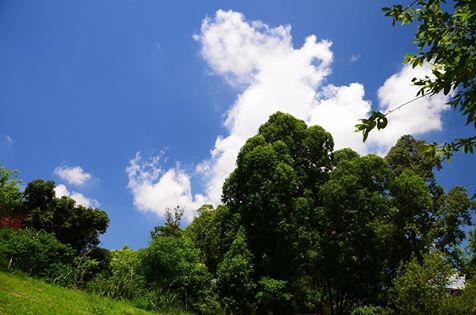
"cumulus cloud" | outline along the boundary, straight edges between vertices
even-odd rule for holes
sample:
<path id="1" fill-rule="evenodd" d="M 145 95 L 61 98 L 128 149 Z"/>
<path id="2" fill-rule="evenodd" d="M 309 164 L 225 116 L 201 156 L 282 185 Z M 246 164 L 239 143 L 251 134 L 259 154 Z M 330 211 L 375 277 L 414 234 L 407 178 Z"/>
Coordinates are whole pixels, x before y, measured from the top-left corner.
<path id="1" fill-rule="evenodd" d="M 270 115 L 278 111 L 288 112 L 299 118 L 307 120 L 312 109 L 316 104 L 317 89 L 331 72 L 330 66 L 333 58 L 330 41 L 317 39 L 314 35 L 308 36 L 300 48 L 293 48 L 290 25 L 271 27 L 260 21 L 247 22 L 242 14 L 235 12 L 218 10 L 214 19 L 205 19 L 202 23 L 200 34 L 194 37 L 202 46 L 201 53 L 213 73 L 221 76 L 231 83 L 244 85 L 245 89 L 238 97 L 227 113 L 225 123 L 229 135 L 219 136 L 211 153 L 211 158 L 201 163 L 197 169 L 206 179 L 206 194 L 214 203 L 219 202 L 223 182 L 233 169 L 240 148 L 248 138 L 256 133 L 260 125 L 266 121 Z"/>
<path id="2" fill-rule="evenodd" d="M 350 147 L 360 153 L 367 153 L 367 145 L 362 142 L 362 135 L 354 132 L 354 126 L 359 119 L 367 116 L 371 108 L 371 102 L 364 100 L 364 85 L 357 83 L 351 83 L 350 85 L 338 87 L 330 85 L 323 88 L 322 98 L 317 101 L 316 106 L 311 109 L 308 123 L 311 125 L 320 125 L 332 134 L 335 144 L 335 149 Z"/>
<path id="3" fill-rule="evenodd" d="M 67 182 L 72 185 L 79 186 L 80 186 L 84 184 L 92 178 L 92 175 L 83 170 L 80 166 L 71 167 L 65 166 L 59 166 L 55 168 L 54 173 L 59 177 Z"/>
<path id="4" fill-rule="evenodd" d="M 55 193 L 58 198 L 65 196 L 69 197 L 74 200 L 76 201 L 76 203 L 85 207 L 97 207 L 100 205 L 98 201 L 94 199 L 88 198 L 82 194 L 74 191 L 70 192 L 66 186 L 62 184 L 55 186 Z"/>
<path id="5" fill-rule="evenodd" d="M 195 210 L 206 202 L 204 196 L 200 195 L 192 196 L 190 176 L 177 164 L 176 167 L 166 170 L 163 169 L 158 165 L 161 160 L 162 154 L 154 157 L 149 160 L 143 160 L 139 151 L 134 158 L 130 160 L 129 165 L 126 170 L 129 181 L 128 187 L 132 192 L 135 206 L 142 211 L 147 212 L 153 212 L 163 216 L 167 208 L 171 209 L 177 206 L 181 206 L 184 210 L 184 217 L 187 222 L 191 222 L 193 218 Z"/>
<path id="6" fill-rule="evenodd" d="M 208 158 L 197 165 L 194 174 L 200 176 L 205 186 L 205 195 L 192 195 L 191 175 L 179 166 L 169 169 L 162 169 L 159 165 L 159 158 L 144 162 L 139 154 L 131 160 L 127 171 L 129 178 L 129 187 L 133 193 L 135 206 L 144 211 L 152 211 L 162 214 L 165 208 L 180 205 L 186 208 L 188 217 L 193 216 L 193 210 L 205 202 L 219 203 L 223 181 L 232 172 L 240 148 L 250 136 L 254 135 L 269 116 L 277 111 L 287 112 L 311 124 L 319 124 L 333 134 L 336 148 L 351 147 L 360 153 L 383 152 L 405 133 L 421 133 L 441 128 L 440 114 L 443 107 L 438 103 L 445 100 L 439 96 L 420 100 L 409 113 L 391 114 L 389 127 L 384 134 L 375 132 L 367 143 L 362 143 L 361 134 L 354 133 L 354 126 L 359 119 L 369 115 L 372 105 L 365 97 L 364 85 L 357 83 L 341 86 L 327 84 L 326 77 L 330 74 L 333 57 L 330 40 L 317 40 L 315 35 L 308 36 L 301 47 L 293 47 L 290 25 L 271 27 L 260 21 L 247 21 L 241 13 L 218 10 L 214 17 L 203 19 L 199 34 L 193 36 L 201 44 L 201 54 L 211 73 L 223 77 L 230 85 L 242 87 L 242 91 L 226 113 L 224 123 L 228 134 L 218 136 Z M 385 111 L 415 96 L 417 90 L 410 85 L 412 76 L 427 75 L 429 68 L 413 69 L 405 67 L 398 73 L 390 77 L 379 90 L 379 109 Z M 425 118 L 432 122 L 421 124 Z"/>

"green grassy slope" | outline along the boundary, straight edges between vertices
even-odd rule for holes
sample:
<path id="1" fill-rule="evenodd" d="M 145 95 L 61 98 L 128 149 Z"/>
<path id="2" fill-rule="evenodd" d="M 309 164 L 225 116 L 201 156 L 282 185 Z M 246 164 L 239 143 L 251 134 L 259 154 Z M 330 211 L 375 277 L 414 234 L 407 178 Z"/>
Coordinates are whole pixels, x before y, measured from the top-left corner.
<path id="1" fill-rule="evenodd" d="M 0 272 L 0 314 L 36 314 L 40 315 L 49 314 L 128 314 L 155 314 L 135 308 L 126 303 L 105 298 L 85 293 L 77 290 L 69 289 L 51 285 L 36 279 Z"/>

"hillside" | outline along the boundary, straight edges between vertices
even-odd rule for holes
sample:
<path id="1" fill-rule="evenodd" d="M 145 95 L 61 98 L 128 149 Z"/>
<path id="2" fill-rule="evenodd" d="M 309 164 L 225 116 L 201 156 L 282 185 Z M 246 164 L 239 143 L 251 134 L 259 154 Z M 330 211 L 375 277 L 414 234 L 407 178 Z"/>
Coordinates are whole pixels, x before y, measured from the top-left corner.
<path id="1" fill-rule="evenodd" d="M 0 272 L 0 314 L 106 314 L 155 314 L 132 307 L 130 304 L 101 297 L 75 290 L 47 284 L 39 280 L 17 275 Z"/>

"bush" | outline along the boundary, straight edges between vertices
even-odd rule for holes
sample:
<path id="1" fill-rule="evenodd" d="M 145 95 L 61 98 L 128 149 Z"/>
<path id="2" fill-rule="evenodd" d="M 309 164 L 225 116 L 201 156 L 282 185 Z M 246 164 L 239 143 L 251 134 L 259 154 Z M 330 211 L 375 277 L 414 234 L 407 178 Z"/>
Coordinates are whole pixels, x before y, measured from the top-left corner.
<path id="1" fill-rule="evenodd" d="M 195 249 L 188 240 L 183 237 L 158 235 L 154 237 L 147 248 L 141 253 L 142 259 L 141 263 L 147 285 L 153 290 L 164 294 L 168 297 L 173 297 L 173 303 L 175 307 L 201 314 L 206 313 L 216 313 L 218 306 L 211 288 L 211 277 L 204 264 L 200 262 L 198 250 Z M 160 305 L 159 308 L 164 307 L 169 307 L 172 305 Z"/>
<path id="2" fill-rule="evenodd" d="M 474 277 L 466 281 L 464 289 L 448 297 L 442 301 L 442 305 L 439 314 L 443 315 L 448 314 L 476 314 L 476 277 Z"/>
<path id="3" fill-rule="evenodd" d="M 145 291 L 143 278 L 139 271 L 140 263 L 139 253 L 125 246 L 120 250 L 111 251 L 111 260 L 109 266 L 109 270 L 103 272 L 97 276 L 95 280 L 91 282 L 88 286 L 90 290 L 98 294 L 112 298 L 127 299 L 132 299 L 143 295 Z"/>
<path id="4" fill-rule="evenodd" d="M 63 274 L 73 260 L 75 252 L 71 247 L 60 242 L 51 234 L 41 231 L 37 231 L 29 229 L 19 230 L 16 231 L 9 228 L 0 228 L 0 268 L 7 270 L 11 269 L 20 271 L 32 276 L 46 278 L 52 281 Z"/>
<path id="5" fill-rule="evenodd" d="M 389 309 L 384 307 L 376 306 L 362 306 L 357 308 L 352 311 L 351 315 L 391 315 L 392 311 Z"/>
<path id="6" fill-rule="evenodd" d="M 423 256 L 423 262 L 419 263 L 416 258 L 412 258 L 407 264 L 403 266 L 394 281 L 394 287 L 391 291 L 392 301 L 396 308 L 399 314 L 417 315 L 422 314 L 438 314 L 441 305 L 444 300 L 449 295 L 447 289 L 449 277 L 453 274 L 449 265 L 441 254 L 436 252 L 431 252 Z"/>
<path id="7" fill-rule="evenodd" d="M 283 280 L 274 279 L 269 277 L 263 277 L 258 283 L 259 292 L 255 295 L 259 305 L 260 313 L 281 314 L 286 313 L 290 313 L 290 303 L 293 297 L 288 291 L 286 287 L 287 286 L 287 282 Z"/>

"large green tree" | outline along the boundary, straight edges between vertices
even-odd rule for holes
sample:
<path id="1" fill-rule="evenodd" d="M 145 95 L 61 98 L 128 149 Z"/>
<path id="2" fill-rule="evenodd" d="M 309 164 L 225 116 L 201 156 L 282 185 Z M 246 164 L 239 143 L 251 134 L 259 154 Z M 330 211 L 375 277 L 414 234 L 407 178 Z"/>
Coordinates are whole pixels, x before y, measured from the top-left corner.
<path id="1" fill-rule="evenodd" d="M 384 159 L 373 155 L 363 157 L 355 157 L 349 160 L 340 161 L 332 172 L 329 181 L 320 186 L 319 194 L 322 202 L 318 209 L 319 253 L 314 268 L 313 278 L 322 289 L 323 302 L 332 313 L 341 314 L 346 312 L 352 305 L 364 300 L 376 302 L 383 291 L 384 286 L 381 280 L 385 263 L 385 253 L 382 247 L 384 240 L 382 235 L 389 224 L 388 219 L 390 215 L 391 202 L 387 196 L 387 192 L 393 179 L 393 173 Z"/>
<path id="2" fill-rule="evenodd" d="M 237 167 L 226 181 L 223 188 L 223 200 L 231 213 L 235 215 L 244 230 L 248 247 L 253 256 L 254 281 L 258 282 L 262 278 L 274 279 L 287 285 L 279 290 L 286 290 L 283 294 L 294 292 L 298 280 L 303 274 L 311 256 L 315 255 L 316 234 L 315 230 L 317 217 L 315 211 L 319 198 L 318 192 L 319 186 L 327 180 L 332 167 L 332 157 L 333 141 L 331 135 L 319 126 L 307 127 L 305 123 L 288 114 L 278 112 L 270 117 L 267 123 L 261 126 L 257 135 L 249 139 L 240 151 L 237 160 Z M 303 304 L 303 301 L 281 300 L 286 304 L 279 307 L 280 312 L 290 312 L 293 304 Z"/>
<path id="3" fill-rule="evenodd" d="M 235 170 L 225 182 L 223 190 L 223 200 L 232 213 L 238 213 L 248 241 L 249 247 L 254 256 L 254 265 L 258 274 L 284 280 L 290 280 L 299 273 L 312 241 L 310 233 L 313 217 L 312 211 L 315 205 L 319 185 L 326 181 L 332 165 L 332 155 L 333 141 L 331 135 L 320 127 L 316 126 L 308 128 L 304 122 L 286 114 L 278 112 L 270 117 L 267 123 L 261 126 L 257 135 L 249 139 L 239 153 Z"/>
<path id="4" fill-rule="evenodd" d="M 417 140 L 407 134 L 401 137 L 385 158 L 388 162 L 396 177 L 390 189 L 392 194 L 395 209 L 392 213 L 392 221 L 395 228 L 394 233 L 399 234 L 399 242 L 392 247 L 401 253 L 406 253 L 407 257 L 412 253 L 416 253 L 433 246 L 445 252 L 452 258 L 454 264 L 461 264 L 460 250 L 459 246 L 465 237 L 463 227 L 472 224 L 471 215 L 475 208 L 475 203 L 471 201 L 464 187 L 454 187 L 446 193 L 443 188 L 439 186 L 434 175 L 434 170 L 440 168 L 440 161 L 425 154 L 425 142 Z"/>
<path id="5" fill-rule="evenodd" d="M 222 247 L 218 258 L 230 249 L 230 242 L 220 242 L 224 222 L 235 231 L 242 229 L 252 268 L 252 282 L 257 284 L 256 304 L 259 312 L 312 312 L 336 314 L 345 314 L 363 304 L 384 305 L 388 304 L 388 291 L 400 265 L 415 257 L 420 262 L 429 250 L 438 250 L 449 257 L 454 267 L 461 268 L 460 244 L 464 238 L 464 226 L 470 224 L 472 205 L 464 188 L 458 187 L 446 192 L 439 186 L 433 173 L 441 161 L 425 154 L 425 143 L 408 136 L 402 137 L 385 158 L 371 155 L 361 157 L 350 149 L 332 152 L 333 144 L 331 135 L 318 126 L 307 127 L 305 123 L 287 114 L 275 113 L 259 130 L 258 134 L 248 140 L 239 153 L 236 168 L 223 185 L 223 198 L 228 215 L 216 221 L 212 218 L 218 213 L 211 209 L 203 218 L 199 235 L 207 235 Z M 220 273 L 225 274 L 226 266 L 238 268 L 227 253 L 227 264 L 219 264 Z M 201 245 L 208 252 L 213 252 Z"/>

